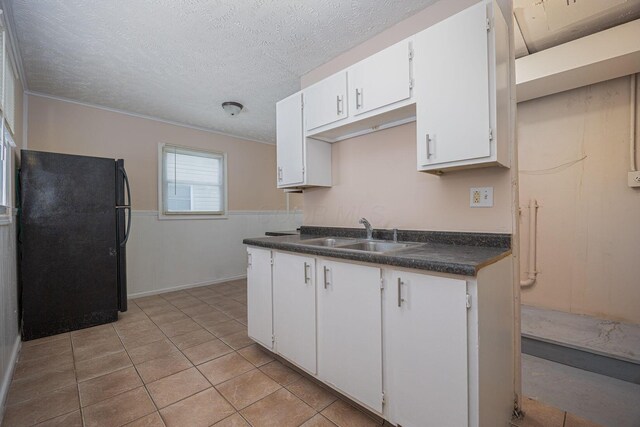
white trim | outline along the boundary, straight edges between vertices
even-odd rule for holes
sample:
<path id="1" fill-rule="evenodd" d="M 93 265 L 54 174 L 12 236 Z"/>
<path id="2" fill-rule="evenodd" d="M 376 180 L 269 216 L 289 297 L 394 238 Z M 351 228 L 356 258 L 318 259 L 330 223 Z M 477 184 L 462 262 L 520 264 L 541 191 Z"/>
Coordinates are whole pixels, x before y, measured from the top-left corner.
<path id="1" fill-rule="evenodd" d="M 20 352 L 22 342 L 19 333 L 15 340 L 7 368 L 2 379 L 2 383 L 0 385 L 0 420 L 3 419 L 5 407 L 6 399 L 8 394 L 9 388 L 14 372 L 19 352 Z"/>
<path id="2" fill-rule="evenodd" d="M 130 294 L 128 295 L 128 299 L 138 298 L 142 297 L 167 293 L 176 291 L 207 286 L 247 278 L 246 274 L 240 275 L 216 280 L 196 283 L 191 284 L 179 285 L 173 286 L 169 288 L 164 288 L 160 290 L 141 292 Z"/>
<path id="3" fill-rule="evenodd" d="M 250 142 L 260 143 L 270 145 L 276 145 L 275 142 L 271 142 L 232 134 L 219 131 L 209 128 L 177 122 L 156 117 L 132 112 L 80 101 L 73 100 L 68 98 L 27 90 L 26 89 L 25 94 L 73 104 L 97 109 L 130 116 L 162 123 L 176 126 L 205 132 L 239 139 Z"/>
<path id="4" fill-rule="evenodd" d="M 303 210 L 296 210 L 287 212 L 286 210 L 257 210 L 253 211 L 249 210 L 231 210 L 227 212 L 227 217 L 232 216 L 246 216 L 261 215 L 265 216 L 270 215 L 291 215 L 302 214 Z M 159 212 L 156 210 L 132 210 L 133 216 L 153 216 L 157 217 Z"/>

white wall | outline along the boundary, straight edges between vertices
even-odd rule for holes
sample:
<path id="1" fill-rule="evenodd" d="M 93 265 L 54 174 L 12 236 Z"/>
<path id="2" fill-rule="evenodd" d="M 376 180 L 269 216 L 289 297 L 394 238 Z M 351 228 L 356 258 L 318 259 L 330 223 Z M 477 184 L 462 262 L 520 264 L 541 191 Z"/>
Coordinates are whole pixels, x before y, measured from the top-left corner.
<path id="1" fill-rule="evenodd" d="M 209 284 L 240 278 L 246 276 L 246 249 L 242 242 L 243 238 L 264 236 L 265 231 L 291 230 L 298 227 L 302 222 L 302 212 L 288 214 L 283 211 L 230 211 L 228 219 L 214 220 L 158 220 L 157 211 L 134 211 L 130 238 L 127 247 L 128 292 L 130 297 L 134 297 L 166 291 L 178 288 Z"/>

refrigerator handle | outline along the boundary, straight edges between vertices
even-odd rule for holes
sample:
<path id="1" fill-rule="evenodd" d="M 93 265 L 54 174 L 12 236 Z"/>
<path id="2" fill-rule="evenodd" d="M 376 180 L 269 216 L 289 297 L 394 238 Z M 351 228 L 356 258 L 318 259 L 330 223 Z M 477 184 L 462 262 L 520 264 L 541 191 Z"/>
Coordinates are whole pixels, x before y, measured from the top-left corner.
<path id="1" fill-rule="evenodd" d="M 130 233 L 132 217 L 131 204 L 131 197 L 130 186 L 127 173 L 124 167 L 119 167 L 120 171 L 122 172 L 127 193 L 127 204 L 121 208 L 128 210 L 128 218 L 125 235 L 124 240 L 119 244 L 123 247 L 125 246 L 128 240 Z"/>

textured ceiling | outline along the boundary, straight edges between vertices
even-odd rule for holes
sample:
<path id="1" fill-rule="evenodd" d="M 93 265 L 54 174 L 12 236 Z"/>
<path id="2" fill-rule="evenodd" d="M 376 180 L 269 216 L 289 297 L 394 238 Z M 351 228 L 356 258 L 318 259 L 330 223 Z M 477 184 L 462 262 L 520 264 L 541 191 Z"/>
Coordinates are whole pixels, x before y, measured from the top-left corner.
<path id="1" fill-rule="evenodd" d="M 216 0 L 43 0 L 33 1 L 17 0 L 10 3 L 29 90 L 160 118 L 272 143 L 275 139 L 275 102 L 298 90 L 300 76 L 433 3 L 436 0 Z M 237 117 L 227 117 L 219 105 L 228 100 L 241 102 L 247 109 Z"/>

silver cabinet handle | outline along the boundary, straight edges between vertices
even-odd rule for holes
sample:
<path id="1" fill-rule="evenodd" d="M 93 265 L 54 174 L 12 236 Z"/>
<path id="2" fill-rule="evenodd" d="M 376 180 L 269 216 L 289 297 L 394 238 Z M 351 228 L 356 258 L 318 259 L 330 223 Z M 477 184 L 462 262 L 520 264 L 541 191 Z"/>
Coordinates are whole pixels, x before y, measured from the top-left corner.
<path id="1" fill-rule="evenodd" d="M 327 274 L 329 270 L 325 265 L 323 268 L 323 277 L 324 287 L 326 290 L 328 285 Z"/>
<path id="2" fill-rule="evenodd" d="M 404 282 L 402 282 L 401 278 L 398 278 L 397 283 L 397 287 L 398 297 L 397 295 L 398 301 L 398 307 L 401 307 L 402 303 L 402 302 L 406 301 L 402 298 L 402 284 L 403 286 Z"/>
<path id="3" fill-rule="evenodd" d="M 426 153 L 427 159 L 430 159 L 432 155 L 430 148 L 431 137 L 427 132 L 426 137 Z"/>
<path id="4" fill-rule="evenodd" d="M 309 283 L 310 278 L 309 275 L 308 271 L 310 266 L 309 264 L 305 262 L 304 265 L 304 282 L 305 284 Z"/>
<path id="5" fill-rule="evenodd" d="M 362 106 L 362 101 L 363 89 L 360 89 L 356 88 L 356 109 L 360 109 Z"/>
<path id="6" fill-rule="evenodd" d="M 277 177 L 278 181 L 282 181 L 282 174 L 283 170 L 282 167 L 278 167 L 277 172 Z"/>
<path id="7" fill-rule="evenodd" d="M 250 253 L 247 254 L 247 259 L 248 267 L 251 267 L 252 265 L 252 254 Z"/>
<path id="8" fill-rule="evenodd" d="M 342 109 L 343 102 L 343 98 L 341 95 L 337 95 L 336 100 L 337 115 L 342 115 L 343 113 L 343 107 Z"/>

